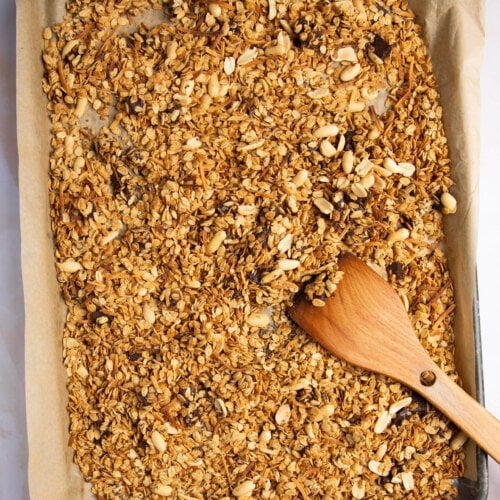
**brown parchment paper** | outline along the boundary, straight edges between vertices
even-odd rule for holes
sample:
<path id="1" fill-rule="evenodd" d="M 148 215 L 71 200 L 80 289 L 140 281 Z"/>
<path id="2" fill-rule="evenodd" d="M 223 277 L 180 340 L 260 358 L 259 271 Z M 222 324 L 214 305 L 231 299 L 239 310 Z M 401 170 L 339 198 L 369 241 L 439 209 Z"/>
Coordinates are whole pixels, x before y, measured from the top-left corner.
<path id="1" fill-rule="evenodd" d="M 79 471 L 73 463 L 68 441 L 67 395 L 65 385 L 65 372 L 62 361 L 62 332 L 65 314 L 64 304 L 58 293 L 54 263 L 48 199 L 49 123 L 46 110 L 46 101 L 41 88 L 42 69 L 41 56 L 43 28 L 61 20 L 64 12 L 64 0 L 17 0 L 17 120 L 21 217 L 22 262 L 25 308 L 25 352 L 26 402 L 29 455 L 29 487 L 31 500 L 76 500 L 92 498 L 89 486 L 85 484 Z M 472 309 L 475 277 L 478 203 L 479 147 L 479 79 L 484 37 L 483 16 L 483 0 L 408 0 L 420 24 L 424 26 L 426 43 L 430 51 L 439 85 L 446 132 L 450 147 L 456 196 L 459 208 L 456 215 L 446 217 L 446 245 L 450 268 L 454 282 L 457 311 L 455 330 L 456 340 L 456 361 L 466 390 L 475 395 L 475 352 Z M 468 450 L 467 475 L 474 477 L 473 447 Z"/>

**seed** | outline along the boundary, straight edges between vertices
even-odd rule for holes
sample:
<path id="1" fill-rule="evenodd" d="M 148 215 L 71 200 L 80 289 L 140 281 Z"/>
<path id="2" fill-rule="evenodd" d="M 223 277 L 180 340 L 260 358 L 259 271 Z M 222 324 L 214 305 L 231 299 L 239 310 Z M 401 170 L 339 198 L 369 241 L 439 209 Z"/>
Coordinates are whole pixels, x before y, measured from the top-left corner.
<path id="1" fill-rule="evenodd" d="M 327 200 L 324 198 L 318 198 L 314 200 L 314 204 L 323 214 L 328 215 L 332 213 L 334 208 L 332 204 Z"/>
<path id="2" fill-rule="evenodd" d="M 380 476 L 384 477 L 388 475 L 390 471 L 390 466 L 387 464 L 374 460 L 370 460 L 368 464 L 368 468 L 374 473 Z"/>
<path id="3" fill-rule="evenodd" d="M 452 214 L 456 213 L 457 209 L 457 202 L 455 198 L 448 192 L 443 192 L 441 196 L 441 202 L 443 206 L 443 213 L 446 214 Z"/>
<path id="4" fill-rule="evenodd" d="M 319 422 L 326 418 L 327 418 L 333 415 L 335 411 L 335 407 L 331 404 L 327 404 L 319 408 L 314 408 L 311 412 L 311 420 L 314 422 Z"/>
<path id="5" fill-rule="evenodd" d="M 320 151 L 324 156 L 328 158 L 333 157 L 336 153 L 336 148 L 332 145 L 330 141 L 326 140 L 325 140 L 321 142 L 320 147 Z"/>
<path id="6" fill-rule="evenodd" d="M 287 235 L 283 237 L 280 241 L 277 246 L 278 251 L 282 253 L 286 253 L 287 252 L 291 249 L 293 242 L 293 235 L 291 234 L 287 234 Z"/>
<path id="7" fill-rule="evenodd" d="M 60 270 L 64 272 L 71 273 L 77 272 L 83 268 L 81 264 L 75 261 L 71 260 L 66 260 L 65 262 L 59 263 L 57 264 Z"/>
<path id="8" fill-rule="evenodd" d="M 390 423 L 392 418 L 388 411 L 383 411 L 379 416 L 375 425 L 374 430 L 375 434 L 380 434 L 387 428 Z"/>
<path id="9" fill-rule="evenodd" d="M 76 116 L 80 119 L 82 117 L 86 109 L 88 102 L 87 96 L 83 96 L 78 98 L 76 107 L 74 111 Z"/>
<path id="10" fill-rule="evenodd" d="M 72 50 L 75 47 L 79 44 L 79 40 L 78 39 L 74 39 L 67 42 L 63 49 L 61 54 L 61 58 L 64 59 Z"/>
<path id="11" fill-rule="evenodd" d="M 149 304 L 147 304 L 147 303 L 143 305 L 143 317 L 145 321 L 152 325 L 153 324 L 155 323 L 155 313 L 154 311 Z"/>
<path id="12" fill-rule="evenodd" d="M 285 271 L 297 269 L 300 265 L 300 261 L 295 259 L 280 259 L 278 262 L 278 267 L 283 270 Z"/>
<path id="13" fill-rule="evenodd" d="M 389 408 L 389 414 L 394 415 L 400 411 L 402 409 L 410 405 L 412 401 L 412 397 L 407 397 L 392 404 Z"/>
<path id="14" fill-rule="evenodd" d="M 275 415 L 275 420 L 278 425 L 282 425 L 287 423 L 289 421 L 291 414 L 291 409 L 289 405 L 288 404 L 284 404 L 280 406 Z"/>
<path id="15" fill-rule="evenodd" d="M 344 152 L 342 159 L 342 168 L 344 172 L 344 173 L 349 174 L 352 172 L 354 164 L 354 156 L 353 151 L 349 150 Z"/>
<path id="16" fill-rule="evenodd" d="M 392 159 L 390 158 L 385 158 L 383 164 L 384 168 L 390 172 L 393 173 L 401 173 L 397 163 Z"/>
<path id="17" fill-rule="evenodd" d="M 413 474 L 410 472 L 401 472 L 401 477 L 405 490 L 409 491 L 413 490 L 414 486 L 414 481 Z"/>
<path id="18" fill-rule="evenodd" d="M 298 188 L 302 186 L 306 181 L 308 177 L 309 173 L 307 169 L 301 169 L 294 177 L 292 181 L 295 185 Z"/>
<path id="19" fill-rule="evenodd" d="M 268 15 L 268 19 L 271 20 L 275 19 L 277 14 L 276 0 L 268 0 L 268 9 L 269 7 Z"/>
<path id="20" fill-rule="evenodd" d="M 153 489 L 153 493 L 157 495 L 166 497 L 171 496 L 173 491 L 170 485 L 160 484 L 156 485 Z"/>
<path id="21" fill-rule="evenodd" d="M 388 243 L 393 243 L 401 241 L 403 241 L 409 237 L 410 233 L 408 229 L 406 228 L 402 228 L 396 231 L 395 231 L 389 235 L 387 239 Z"/>
<path id="22" fill-rule="evenodd" d="M 369 173 L 372 169 L 373 168 L 373 164 L 370 160 L 365 158 L 361 161 L 357 167 L 356 166 L 355 172 L 362 177 L 363 177 Z"/>
<path id="23" fill-rule="evenodd" d="M 468 439 L 467 435 L 462 431 L 460 431 L 455 435 L 451 441 L 450 446 L 451 449 L 455 451 L 461 449 Z"/>
<path id="24" fill-rule="evenodd" d="M 212 16 L 213 16 L 216 18 L 220 17 L 222 13 L 222 11 L 221 6 L 214 2 L 210 2 L 208 5 L 208 10 Z"/>
<path id="25" fill-rule="evenodd" d="M 186 143 L 186 146 L 187 148 L 192 150 L 197 149 L 202 145 L 201 141 L 197 138 L 195 137 L 191 137 L 193 138 L 188 139 Z"/>
<path id="26" fill-rule="evenodd" d="M 365 187 L 360 183 L 354 183 L 351 187 L 353 194 L 359 198 L 363 198 L 367 197 L 368 193 Z"/>
<path id="27" fill-rule="evenodd" d="M 236 497 L 251 496 L 252 493 L 255 488 L 255 486 L 254 482 L 250 480 L 247 480 L 239 484 L 232 490 L 232 494 Z"/>
<path id="28" fill-rule="evenodd" d="M 334 124 L 328 124 L 317 129 L 313 134 L 315 137 L 320 138 L 325 138 L 335 136 L 338 134 L 339 130 L 338 126 Z"/>
<path id="29" fill-rule="evenodd" d="M 347 82 L 352 80 L 359 75 L 361 71 L 361 67 L 359 63 L 346 67 L 340 74 L 340 78 L 343 82 Z"/>
<path id="30" fill-rule="evenodd" d="M 406 177 L 409 177 L 413 175 L 415 171 L 415 166 L 411 163 L 406 162 L 402 162 L 398 164 L 398 166 L 400 173 Z"/>
<path id="31" fill-rule="evenodd" d="M 75 141 L 73 136 L 71 135 L 67 135 L 65 138 L 64 142 L 65 150 L 66 154 L 69 155 L 73 153 Z"/>
<path id="32" fill-rule="evenodd" d="M 334 61 L 340 62 L 341 61 L 356 62 L 357 58 L 355 50 L 351 47 L 342 47 L 344 48 L 339 48 L 335 57 L 334 56 Z"/>
<path id="33" fill-rule="evenodd" d="M 214 98 L 219 96 L 220 88 L 218 77 L 216 73 L 212 73 L 214 74 L 211 74 L 208 82 L 208 93 L 210 97 Z"/>
<path id="34" fill-rule="evenodd" d="M 256 311 L 249 315 L 247 319 L 247 323 L 251 326 L 261 328 L 266 328 L 269 324 L 271 319 L 269 315 L 261 311 Z"/>
<path id="35" fill-rule="evenodd" d="M 351 112 L 355 113 L 358 112 L 362 112 L 365 108 L 365 103 L 361 101 L 356 101 L 358 102 L 353 102 L 349 103 L 348 107 L 348 111 Z"/>
<path id="36" fill-rule="evenodd" d="M 152 432 L 151 438 L 153 445 L 156 449 L 158 451 L 161 453 L 165 452 L 166 448 L 166 443 L 164 437 L 156 430 Z"/>
<path id="37" fill-rule="evenodd" d="M 326 97 L 330 95 L 330 93 L 329 89 L 325 88 L 320 88 L 307 92 L 307 96 L 312 99 L 320 99 Z"/>
<path id="38" fill-rule="evenodd" d="M 218 230 L 213 236 L 209 242 L 207 246 L 207 249 L 209 253 L 215 253 L 219 248 L 227 237 L 227 233 L 223 230 Z"/>
<path id="39" fill-rule="evenodd" d="M 243 65 L 247 64 L 251 62 L 257 57 L 258 53 L 258 49 L 254 47 L 255 48 L 249 48 L 247 49 L 238 57 L 237 62 L 238 65 Z"/>
<path id="40" fill-rule="evenodd" d="M 235 61 L 234 57 L 230 56 L 225 58 L 223 68 L 224 66 L 224 71 L 227 75 L 231 75 L 235 70 L 236 61 Z"/>
<path id="41" fill-rule="evenodd" d="M 364 481 L 360 480 L 358 480 L 353 484 L 352 488 L 351 493 L 354 498 L 358 500 L 363 499 L 365 495 L 365 485 Z"/>
<path id="42" fill-rule="evenodd" d="M 265 139 L 260 139 L 258 140 L 257 140 L 239 147 L 239 150 L 245 152 L 251 151 L 259 148 L 265 143 Z"/>

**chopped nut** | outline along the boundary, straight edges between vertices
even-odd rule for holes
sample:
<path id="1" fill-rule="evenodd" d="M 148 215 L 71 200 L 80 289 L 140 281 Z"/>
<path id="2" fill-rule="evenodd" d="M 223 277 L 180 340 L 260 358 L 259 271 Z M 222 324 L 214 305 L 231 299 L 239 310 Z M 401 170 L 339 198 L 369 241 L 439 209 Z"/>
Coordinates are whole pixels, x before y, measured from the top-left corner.
<path id="1" fill-rule="evenodd" d="M 316 130 L 313 135 L 318 138 L 324 138 L 336 136 L 338 134 L 339 130 L 338 126 L 334 124 L 330 124 L 321 127 Z"/>
<path id="2" fill-rule="evenodd" d="M 441 196 L 441 202 L 443 206 L 443 213 L 446 214 L 452 214 L 456 213 L 457 207 L 457 202 L 455 198 L 448 192 L 443 192 Z"/>
<path id="3" fill-rule="evenodd" d="M 237 60 L 237 64 L 240 65 L 245 65 L 251 62 L 257 57 L 258 53 L 258 49 L 256 48 L 249 48 L 242 53 Z"/>
<path id="4" fill-rule="evenodd" d="M 395 231 L 390 234 L 389 235 L 387 239 L 388 243 L 393 243 L 401 241 L 403 241 L 408 238 L 410 234 L 409 230 L 405 228 L 402 228 L 396 231 Z"/>
<path id="5" fill-rule="evenodd" d="M 300 261 L 295 259 L 280 259 L 278 262 L 278 267 L 283 270 L 285 271 L 297 269 L 300 265 Z"/>
<path id="6" fill-rule="evenodd" d="M 358 76 L 360 74 L 361 70 L 361 65 L 358 63 L 355 64 L 347 67 L 341 72 L 340 77 L 340 78 L 343 82 L 347 82 L 352 80 Z"/>
<path id="7" fill-rule="evenodd" d="M 332 213 L 334 208 L 332 204 L 327 200 L 324 198 L 319 198 L 314 200 L 314 204 L 323 214 L 328 215 Z"/>
<path id="8" fill-rule="evenodd" d="M 232 494 L 236 497 L 246 497 L 252 495 L 253 490 L 255 489 L 255 485 L 253 481 L 249 480 L 247 480 L 239 484 L 232 490 Z"/>
<path id="9" fill-rule="evenodd" d="M 412 401 L 412 397 L 407 397 L 392 404 L 389 408 L 389 413 L 390 415 L 394 415 L 404 408 L 410 405 Z"/>
<path id="10" fill-rule="evenodd" d="M 382 433 L 388 426 L 390 424 L 392 419 L 391 414 L 387 411 L 383 411 L 379 416 L 375 425 L 374 430 L 375 433 L 378 434 Z"/>
<path id="11" fill-rule="evenodd" d="M 160 453 L 164 453 L 166 450 L 166 442 L 162 435 L 156 430 L 152 432 L 151 438 L 153 445 Z"/>
<path id="12" fill-rule="evenodd" d="M 289 420 L 291 416 L 291 409 L 289 405 L 288 404 L 284 404 L 280 406 L 275 415 L 275 421 L 277 425 L 282 425 L 286 424 Z"/>
<path id="13" fill-rule="evenodd" d="M 251 326 L 257 327 L 260 328 L 267 328 L 270 323 L 270 316 L 263 312 L 257 311 L 253 313 L 247 318 L 247 323 Z"/>
<path id="14" fill-rule="evenodd" d="M 69 273 L 74 273 L 78 271 L 83 269 L 82 265 L 79 263 L 75 261 L 71 260 L 66 261 L 58 264 L 59 269 L 64 272 Z"/>
<path id="15" fill-rule="evenodd" d="M 235 72 L 236 62 L 234 58 L 234 57 L 229 56 L 225 58 L 224 63 L 224 71 L 226 75 L 230 75 Z"/>
<path id="16" fill-rule="evenodd" d="M 413 474 L 410 472 L 403 472 L 401 473 L 401 477 L 403 484 L 403 485 L 406 491 L 410 491 L 414 489 L 414 481 Z"/>
<path id="17" fill-rule="evenodd" d="M 311 420 L 314 422 L 319 422 L 326 418 L 332 417 L 331 416 L 335 413 L 335 408 L 333 404 L 328 404 L 318 408 L 314 408 L 311 412 Z"/>
<path id="18" fill-rule="evenodd" d="M 328 158 L 332 157 L 336 154 L 336 150 L 334 146 L 332 145 L 330 141 L 326 140 L 325 140 L 321 142 L 320 146 L 320 150 L 323 155 Z"/>
<path id="19" fill-rule="evenodd" d="M 344 173 L 348 174 L 352 172 L 353 171 L 354 163 L 354 156 L 352 151 L 349 150 L 344 152 L 342 159 L 342 168 L 344 172 Z"/>
<path id="20" fill-rule="evenodd" d="M 219 249 L 226 238 L 227 236 L 226 232 L 223 230 L 218 230 L 212 237 L 209 242 L 207 246 L 207 249 L 209 253 L 215 253 Z"/>

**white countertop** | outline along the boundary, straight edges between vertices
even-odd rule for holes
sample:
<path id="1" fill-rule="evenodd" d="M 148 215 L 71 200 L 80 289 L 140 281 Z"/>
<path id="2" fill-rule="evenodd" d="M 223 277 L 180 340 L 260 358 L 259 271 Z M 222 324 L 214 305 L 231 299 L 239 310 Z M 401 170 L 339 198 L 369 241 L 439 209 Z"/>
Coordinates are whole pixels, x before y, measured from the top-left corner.
<path id="1" fill-rule="evenodd" d="M 23 347 L 23 299 L 21 283 L 18 214 L 16 129 L 15 124 L 15 0 L 0 0 L 0 500 L 28 500 L 26 473 L 27 453 L 25 433 Z M 483 106 L 482 116 L 481 201 L 478 262 L 480 307 L 481 317 L 486 405 L 495 415 L 500 416 L 500 338 L 498 314 L 500 271 L 500 93 L 500 0 L 487 0 L 487 42 L 483 71 L 482 88 Z M 500 467 L 490 460 L 490 500 L 500 499 Z"/>

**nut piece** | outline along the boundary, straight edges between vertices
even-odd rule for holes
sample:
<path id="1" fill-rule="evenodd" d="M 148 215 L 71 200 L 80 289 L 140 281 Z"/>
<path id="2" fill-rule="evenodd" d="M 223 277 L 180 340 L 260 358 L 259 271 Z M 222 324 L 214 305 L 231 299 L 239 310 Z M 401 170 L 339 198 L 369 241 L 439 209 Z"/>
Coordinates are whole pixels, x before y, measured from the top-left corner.
<path id="1" fill-rule="evenodd" d="M 210 2 L 209 4 L 208 2 L 208 10 L 212 16 L 213 16 L 216 18 L 220 17 L 222 13 L 222 8 L 218 4 L 214 2 Z"/>
<path id="2" fill-rule="evenodd" d="M 333 157 L 336 153 L 336 148 L 332 145 L 330 141 L 326 140 L 325 140 L 321 142 L 320 147 L 320 151 L 323 155 L 324 156 L 328 158 Z"/>
<path id="3" fill-rule="evenodd" d="M 398 165 L 393 159 L 389 158 L 385 158 L 383 163 L 383 167 L 388 171 L 391 173 L 401 173 L 400 169 Z"/>
<path id="4" fill-rule="evenodd" d="M 279 243 L 278 242 L 277 248 L 279 252 L 284 253 L 288 252 L 291 248 L 293 243 L 293 235 L 291 234 L 287 234 L 287 235 L 283 237 Z"/>
<path id="5" fill-rule="evenodd" d="M 365 103 L 361 101 L 357 101 L 349 103 L 348 107 L 348 111 L 353 113 L 362 112 L 365 108 Z"/>
<path id="6" fill-rule="evenodd" d="M 88 100 L 86 96 L 78 97 L 77 104 L 74 111 L 75 115 L 79 118 L 81 118 L 85 112 L 88 102 Z"/>
<path id="7" fill-rule="evenodd" d="M 328 404 L 318 408 L 313 408 L 311 411 L 311 420 L 314 422 L 319 422 L 326 418 L 330 417 L 331 416 L 335 413 L 335 409 L 334 405 L 330 404 Z"/>
<path id="8" fill-rule="evenodd" d="M 238 65 L 243 65 L 247 64 L 251 62 L 257 57 L 258 53 L 258 49 L 254 47 L 255 48 L 249 48 L 247 49 L 238 57 L 237 62 Z"/>
<path id="9" fill-rule="evenodd" d="M 402 228 L 396 231 L 395 231 L 389 235 L 387 239 L 388 243 L 393 243 L 401 241 L 403 241 L 409 237 L 410 233 L 408 229 L 406 228 Z"/>
<path id="10" fill-rule="evenodd" d="M 152 433 L 151 438 L 153 445 L 156 449 L 158 451 L 161 453 L 165 452 L 166 448 L 166 443 L 161 433 L 156 430 L 155 429 Z"/>
<path id="11" fill-rule="evenodd" d="M 212 73 L 209 78 L 208 85 L 208 93 L 210 97 L 214 98 L 219 96 L 220 88 L 218 77 L 216 73 Z"/>
<path id="12" fill-rule="evenodd" d="M 236 62 L 234 58 L 235 57 L 230 56 L 225 58 L 223 66 L 225 74 L 227 75 L 231 75 L 235 70 Z"/>
<path id="13" fill-rule="evenodd" d="M 268 19 L 272 21 L 272 20 L 276 18 L 277 13 L 276 0 L 268 0 L 268 9 L 269 7 L 268 14 Z"/>
<path id="14" fill-rule="evenodd" d="M 59 263 L 57 264 L 60 270 L 67 273 L 73 273 L 83 269 L 82 265 L 79 263 L 75 261 L 71 260 L 66 260 L 65 262 Z"/>
<path id="15" fill-rule="evenodd" d="M 368 466 L 369 470 L 378 475 L 384 477 L 388 475 L 390 471 L 390 467 L 388 464 L 379 462 L 379 461 L 374 460 L 370 460 L 368 464 Z"/>
<path id="16" fill-rule="evenodd" d="M 342 168 L 344 172 L 344 173 L 349 174 L 352 172 L 354 164 L 354 156 L 353 151 L 349 150 L 344 152 L 342 159 Z"/>
<path id="17" fill-rule="evenodd" d="M 443 206 L 443 208 L 442 212 L 445 214 L 452 214 L 456 213 L 457 209 L 457 202 L 455 198 L 448 192 L 443 192 L 441 196 L 441 202 Z"/>
<path id="18" fill-rule="evenodd" d="M 356 173 L 362 177 L 366 175 L 371 171 L 373 167 L 373 163 L 368 159 L 364 158 L 357 166 L 355 170 Z"/>
<path id="19" fill-rule="evenodd" d="M 157 495 L 167 497 L 172 495 L 173 491 L 172 487 L 168 485 L 162 484 L 157 484 L 153 489 L 153 493 Z"/>
<path id="20" fill-rule="evenodd" d="M 148 305 L 147 303 L 143 305 L 143 317 L 145 321 L 151 325 L 155 324 L 155 313 L 149 303 Z"/>
<path id="21" fill-rule="evenodd" d="M 207 246 L 207 250 L 211 253 L 215 253 L 223 243 L 227 236 L 226 232 L 223 230 L 218 230 L 214 235 L 209 242 Z"/>
<path id="22" fill-rule="evenodd" d="M 295 185 L 298 188 L 302 186 L 306 181 L 308 177 L 309 173 L 307 169 L 301 169 L 294 177 L 292 181 Z"/>
<path id="23" fill-rule="evenodd" d="M 414 481 L 413 474 L 410 472 L 403 472 L 400 474 L 403 485 L 406 491 L 410 491 L 413 490 L 414 486 Z"/>
<path id="24" fill-rule="evenodd" d="M 321 127 L 316 130 L 313 134 L 315 137 L 320 138 L 325 138 L 335 136 L 338 134 L 339 130 L 338 126 L 334 124 L 330 124 Z"/>
<path id="25" fill-rule="evenodd" d="M 271 319 L 269 315 L 261 311 L 256 311 L 249 315 L 247 319 L 247 323 L 251 326 L 261 328 L 266 328 L 269 324 Z"/>
<path id="26" fill-rule="evenodd" d="M 278 262 L 278 267 L 283 270 L 285 271 L 297 269 L 300 265 L 300 261 L 295 259 L 280 259 Z"/>
<path id="27" fill-rule="evenodd" d="M 468 439 L 468 437 L 463 431 L 459 431 L 452 439 L 450 444 L 450 448 L 455 451 L 461 449 Z"/>
<path id="28" fill-rule="evenodd" d="M 412 401 L 412 397 L 407 397 L 392 404 L 389 408 L 389 413 L 390 415 L 394 415 L 400 411 L 402 409 L 410 405 Z"/>
<path id="29" fill-rule="evenodd" d="M 282 425 L 286 424 L 289 420 L 291 416 L 291 409 L 289 405 L 288 404 L 284 404 L 280 406 L 275 415 L 275 421 L 277 425 Z"/>
<path id="30" fill-rule="evenodd" d="M 354 498 L 358 500 L 364 498 L 365 494 L 365 485 L 364 481 L 360 480 L 359 480 L 355 482 L 354 483 L 352 487 L 351 493 L 353 497 Z"/>
<path id="31" fill-rule="evenodd" d="M 314 204 L 323 214 L 328 215 L 332 213 L 334 208 L 332 204 L 327 200 L 324 198 L 318 198 L 314 200 Z"/>
<path id="32" fill-rule="evenodd" d="M 387 428 L 390 423 L 392 419 L 392 418 L 388 411 L 383 411 L 379 416 L 375 425 L 374 430 L 375 434 L 380 434 Z"/>
<path id="33" fill-rule="evenodd" d="M 357 59 L 356 53 L 353 47 L 344 47 L 338 49 L 336 54 L 333 60 L 337 62 L 346 61 L 351 62 L 355 62 Z"/>
<path id="34" fill-rule="evenodd" d="M 416 166 L 411 163 L 407 162 L 402 162 L 398 164 L 398 168 L 401 174 L 406 177 L 409 177 L 413 175 L 415 171 L 415 167 Z"/>
<path id="35" fill-rule="evenodd" d="M 352 80 L 357 77 L 360 73 L 361 71 L 361 67 L 359 63 L 346 67 L 340 74 L 340 78 L 343 82 L 347 82 Z"/>
<path id="36" fill-rule="evenodd" d="M 239 484 L 232 490 L 232 494 L 236 497 L 251 496 L 254 489 L 255 489 L 255 485 L 253 481 L 249 480 L 247 480 Z"/>

